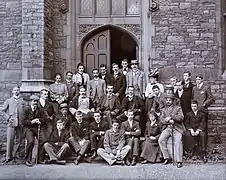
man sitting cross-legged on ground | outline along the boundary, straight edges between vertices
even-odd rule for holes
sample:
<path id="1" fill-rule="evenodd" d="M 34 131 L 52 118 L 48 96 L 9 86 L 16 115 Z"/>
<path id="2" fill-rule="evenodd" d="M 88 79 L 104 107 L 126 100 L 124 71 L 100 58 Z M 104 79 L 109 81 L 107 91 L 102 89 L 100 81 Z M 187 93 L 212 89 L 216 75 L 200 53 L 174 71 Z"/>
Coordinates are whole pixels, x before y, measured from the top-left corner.
<path id="1" fill-rule="evenodd" d="M 104 139 L 104 150 L 103 148 L 99 148 L 97 151 L 97 154 L 107 161 L 109 165 L 117 164 L 122 165 L 124 165 L 124 158 L 126 157 L 130 150 L 131 149 L 129 145 L 126 145 L 125 147 L 125 138 L 124 134 L 121 133 L 119 128 L 120 126 L 118 120 L 114 119 L 112 121 L 112 127 L 111 129 L 106 131 Z"/>
<path id="2" fill-rule="evenodd" d="M 108 123 L 102 120 L 101 113 L 100 111 L 95 111 L 93 114 L 94 119 L 95 121 L 90 124 L 90 133 L 91 149 L 92 153 L 93 153 L 91 157 L 93 160 L 97 155 L 97 149 L 103 147 L 104 135 L 105 133 L 108 128 Z"/>
<path id="3" fill-rule="evenodd" d="M 89 158 L 83 158 L 87 152 L 90 146 L 89 133 L 89 123 L 83 120 L 83 116 L 81 111 L 76 111 L 75 116 L 76 120 L 72 125 L 71 131 L 72 135 L 73 136 L 69 138 L 69 142 L 78 156 L 74 161 L 75 165 L 79 165 L 78 164 L 82 159 L 86 161 L 91 162 L 91 159 Z"/>
<path id="4" fill-rule="evenodd" d="M 205 163 L 207 162 L 206 151 L 207 142 L 206 127 L 206 122 L 205 115 L 202 111 L 198 109 L 198 102 L 194 100 L 193 100 L 191 104 L 192 111 L 186 114 L 185 118 L 185 122 L 186 132 L 184 138 L 184 146 L 186 150 L 191 152 L 191 155 L 193 155 L 193 151 L 197 143 L 200 142 L 202 159 L 204 162 Z M 193 157 L 193 159 L 196 159 L 196 157 Z"/>
<path id="5" fill-rule="evenodd" d="M 139 122 L 134 121 L 134 113 L 132 109 L 129 109 L 127 112 L 127 121 L 123 122 L 122 121 L 121 128 L 121 132 L 125 134 L 126 144 L 127 144 L 132 148 L 127 156 L 126 161 L 126 165 L 130 166 L 131 164 L 132 166 L 136 165 L 136 161 L 139 153 L 139 137 L 141 133 L 141 128 L 140 130 Z M 131 161 L 132 159 L 132 163 Z"/>
<path id="6" fill-rule="evenodd" d="M 45 143 L 44 146 L 44 148 L 48 155 L 50 159 L 46 161 L 45 160 L 45 164 L 58 164 L 65 165 L 66 163 L 66 161 L 62 160 L 65 155 L 67 155 L 70 150 L 70 148 L 68 142 L 70 135 L 69 131 L 65 129 L 64 124 L 65 123 L 61 120 L 58 120 L 57 123 L 56 128 L 51 135 L 50 140 L 50 141 Z"/>

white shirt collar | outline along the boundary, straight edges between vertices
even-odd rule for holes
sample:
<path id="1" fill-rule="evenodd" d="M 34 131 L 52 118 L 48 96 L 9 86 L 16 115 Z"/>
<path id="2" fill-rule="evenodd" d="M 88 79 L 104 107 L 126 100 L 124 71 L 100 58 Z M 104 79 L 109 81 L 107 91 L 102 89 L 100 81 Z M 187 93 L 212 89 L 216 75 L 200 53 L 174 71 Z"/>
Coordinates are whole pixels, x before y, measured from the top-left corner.
<path id="1" fill-rule="evenodd" d="M 198 88 L 201 88 L 202 87 L 204 83 L 202 81 L 198 86 Z"/>
<path id="2" fill-rule="evenodd" d="M 44 99 L 40 98 L 39 101 L 42 107 L 44 107 L 46 103 L 46 101 Z"/>

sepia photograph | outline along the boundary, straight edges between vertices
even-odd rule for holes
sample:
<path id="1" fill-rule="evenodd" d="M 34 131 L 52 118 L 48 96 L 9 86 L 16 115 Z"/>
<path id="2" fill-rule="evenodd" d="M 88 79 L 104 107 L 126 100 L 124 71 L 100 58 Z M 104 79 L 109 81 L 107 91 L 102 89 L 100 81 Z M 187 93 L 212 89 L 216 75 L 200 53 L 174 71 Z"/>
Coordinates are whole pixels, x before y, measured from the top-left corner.
<path id="1" fill-rule="evenodd" d="M 0 0 L 0 180 L 195 180 L 226 180 L 226 0 Z"/>

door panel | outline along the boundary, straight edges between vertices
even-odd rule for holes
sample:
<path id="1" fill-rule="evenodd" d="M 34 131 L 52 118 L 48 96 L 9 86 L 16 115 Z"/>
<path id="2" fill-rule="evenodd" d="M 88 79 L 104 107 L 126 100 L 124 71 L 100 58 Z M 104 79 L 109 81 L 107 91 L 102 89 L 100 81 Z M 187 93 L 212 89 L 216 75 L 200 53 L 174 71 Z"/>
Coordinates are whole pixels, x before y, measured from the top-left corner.
<path id="1" fill-rule="evenodd" d="M 100 64 L 106 64 L 109 70 L 110 66 L 110 30 L 106 30 L 97 34 L 92 37 L 84 44 L 83 51 L 83 62 L 86 66 L 86 70 L 91 76 L 92 74 L 92 69 L 95 68 L 99 68 Z"/>

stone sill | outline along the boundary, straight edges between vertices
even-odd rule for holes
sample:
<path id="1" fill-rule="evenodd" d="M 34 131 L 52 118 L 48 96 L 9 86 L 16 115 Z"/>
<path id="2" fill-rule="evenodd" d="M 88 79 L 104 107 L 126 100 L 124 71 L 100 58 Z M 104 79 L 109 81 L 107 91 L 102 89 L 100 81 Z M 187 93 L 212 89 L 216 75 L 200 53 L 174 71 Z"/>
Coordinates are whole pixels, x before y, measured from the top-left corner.
<path id="1" fill-rule="evenodd" d="M 211 111 L 219 111 L 217 112 L 222 111 L 226 111 L 226 107 L 224 106 L 215 106 L 217 107 L 212 106 L 214 107 L 209 107 L 208 110 Z"/>

